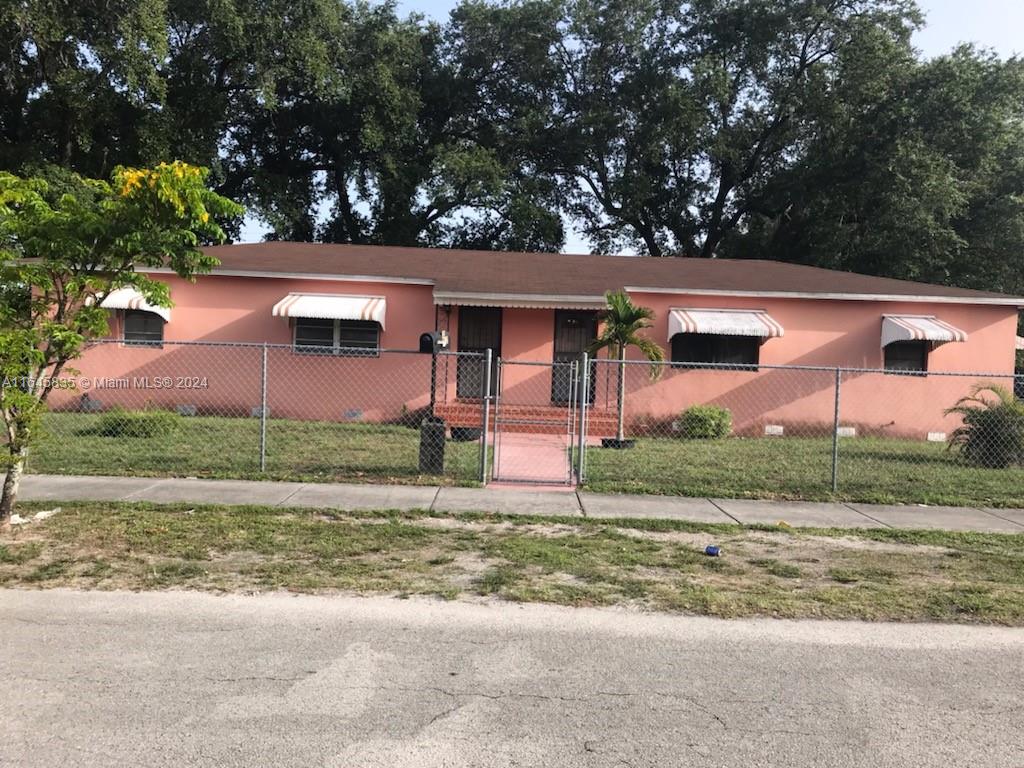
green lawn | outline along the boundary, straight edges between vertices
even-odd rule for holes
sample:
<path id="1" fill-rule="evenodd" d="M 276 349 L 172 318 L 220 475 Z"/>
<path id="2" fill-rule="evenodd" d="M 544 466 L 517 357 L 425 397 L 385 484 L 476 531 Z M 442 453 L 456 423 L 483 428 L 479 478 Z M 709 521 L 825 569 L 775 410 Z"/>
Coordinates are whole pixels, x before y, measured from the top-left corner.
<path id="1" fill-rule="evenodd" d="M 838 494 L 831 493 L 832 440 L 825 438 L 728 438 L 719 440 L 638 439 L 635 448 L 624 450 L 589 448 L 587 452 L 586 488 L 599 491 L 735 498 L 838 500 L 884 503 L 913 503 L 1024 507 L 1024 469 L 983 469 L 966 465 L 942 443 L 874 438 L 845 438 L 840 441 Z"/>
<path id="2" fill-rule="evenodd" d="M 941 443 L 873 438 L 845 438 L 840 441 L 839 493 L 831 493 L 832 440 L 825 438 L 728 438 L 720 440 L 640 439 L 632 450 L 587 448 L 587 489 L 598 491 L 737 498 L 840 500 L 885 503 L 917 503 L 1024 508 L 1024 469 L 993 470 L 967 466 Z M 44 429 L 30 456 L 29 471 L 39 473 L 185 476 L 406 483 L 475 483 L 478 476 L 479 444 L 447 441 L 444 477 L 421 475 L 418 470 L 419 430 L 403 426 L 373 424 L 268 420 L 266 473 L 259 472 L 259 422 L 256 418 L 176 417 L 173 426 L 150 437 L 102 436 L 97 429 L 100 414 L 56 413 L 44 417 Z"/>
<path id="3" fill-rule="evenodd" d="M 447 441 L 444 477 L 421 475 L 418 470 L 419 430 L 403 426 L 270 419 L 267 423 L 266 473 L 259 471 L 260 424 L 258 419 L 207 417 L 178 417 L 173 420 L 174 426 L 149 437 L 100 435 L 97 430 L 100 414 L 54 413 L 44 416 L 43 430 L 30 455 L 29 471 L 35 473 L 188 476 L 232 478 L 293 479 L 307 481 L 361 480 L 400 483 L 472 483 L 478 479 L 479 444 Z"/>
<path id="4" fill-rule="evenodd" d="M 494 599 L 574 605 L 619 605 L 636 609 L 732 616 L 978 622 L 1024 625 L 1024 536 L 933 531 L 797 529 L 696 524 L 662 520 L 611 520 L 516 518 L 480 514 L 400 513 L 220 506 L 76 503 L 43 521 L 0 529 L 0 586 L 29 588 L 142 589 L 191 589 L 247 592 L 270 590 L 434 595 L 447 599 Z M 721 558 L 703 554 L 708 543 L 721 546 Z M 23 515 L 51 505 L 19 504 Z"/>

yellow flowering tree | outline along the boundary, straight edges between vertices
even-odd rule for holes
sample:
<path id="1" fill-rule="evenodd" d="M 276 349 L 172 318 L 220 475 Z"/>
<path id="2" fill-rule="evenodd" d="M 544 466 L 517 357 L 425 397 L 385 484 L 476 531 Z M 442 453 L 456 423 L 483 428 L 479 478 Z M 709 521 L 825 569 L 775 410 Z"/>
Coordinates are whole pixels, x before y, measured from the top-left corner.
<path id="1" fill-rule="evenodd" d="M 49 394 L 47 386 L 80 353 L 88 340 L 108 332 L 108 311 L 99 306 L 110 292 L 127 286 L 138 290 L 152 306 L 170 306 L 168 288 L 137 270 L 148 268 L 168 268 L 189 279 L 212 268 L 217 261 L 200 250 L 202 244 L 224 241 L 225 234 L 217 222 L 241 215 L 241 207 L 207 188 L 207 170 L 176 161 L 149 168 L 117 167 L 108 182 L 53 170 L 48 177 L 25 178 L 0 172 L 0 415 L 3 427 L 1 467 L 4 480 L 0 502 L 0 525 L 10 517 L 35 426 Z"/>

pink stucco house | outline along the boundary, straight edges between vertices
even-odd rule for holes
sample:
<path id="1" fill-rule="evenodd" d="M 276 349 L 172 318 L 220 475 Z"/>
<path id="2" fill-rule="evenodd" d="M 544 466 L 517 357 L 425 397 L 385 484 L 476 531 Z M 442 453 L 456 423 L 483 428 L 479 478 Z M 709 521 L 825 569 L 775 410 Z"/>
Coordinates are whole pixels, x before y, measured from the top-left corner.
<path id="1" fill-rule="evenodd" d="M 191 373 L 211 363 L 188 364 L 189 350 L 162 342 L 265 342 L 276 345 L 269 376 L 292 376 L 289 396 L 271 404 L 276 415 L 334 419 L 353 412 L 365 419 L 383 419 L 428 403 L 423 377 L 409 376 L 410 355 L 377 355 L 378 350 L 415 350 L 424 330 L 447 329 L 453 352 L 491 349 L 506 362 L 576 360 L 596 333 L 605 290 L 623 289 L 657 316 L 650 333 L 673 362 L 742 364 L 750 368 L 731 371 L 673 368 L 658 380 L 636 374 L 629 385 L 629 411 L 633 420 L 667 419 L 694 402 L 720 402 L 734 409 L 737 431 L 756 433 L 767 423 L 812 424 L 830 419 L 833 381 L 828 372 L 797 372 L 768 368 L 777 365 L 820 366 L 883 370 L 851 377 L 844 387 L 844 422 L 910 436 L 949 426 L 940 412 L 965 391 L 965 380 L 907 373 L 911 371 L 1013 374 L 1018 311 L 1024 299 L 992 293 L 867 276 L 776 262 L 488 252 L 371 246 L 270 242 L 209 248 L 221 265 L 192 284 L 167 273 L 153 273 L 168 282 L 174 308 L 155 311 L 127 290 L 109 298 L 112 337 L 126 342 L 89 353 L 81 364 L 84 373 L 120 376 L 160 365 Z M 564 409 L 568 386 L 551 367 L 509 366 L 503 371 L 503 402 L 527 408 Z M 454 425 L 479 423 L 479 375 L 463 382 L 457 366 L 452 366 L 436 409 Z M 223 374 L 238 382 L 230 393 L 196 393 L 195 398 L 232 398 L 242 404 L 257 402 L 251 389 L 259 386 L 256 356 L 239 354 L 234 362 L 222 355 Z M 344 356 L 353 380 L 377 379 L 381 387 L 359 387 L 358 403 L 348 403 L 342 383 L 325 388 L 326 366 L 335 365 Z M 609 376 L 595 375 L 591 394 L 598 433 L 611 427 Z M 899 418 L 879 412 L 883 400 L 901 403 Z"/>

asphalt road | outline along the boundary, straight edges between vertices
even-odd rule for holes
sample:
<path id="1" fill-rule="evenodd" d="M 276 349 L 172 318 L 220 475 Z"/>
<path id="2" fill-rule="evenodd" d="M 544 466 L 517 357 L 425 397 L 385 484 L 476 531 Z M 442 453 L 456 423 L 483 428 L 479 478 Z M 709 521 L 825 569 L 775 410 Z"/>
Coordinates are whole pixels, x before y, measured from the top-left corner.
<path id="1" fill-rule="evenodd" d="M 725 621 L 587 609 L 326 597 L 0 591 L 0 766 L 416 766 L 634 766 L 969 766 L 1024 767 L 1024 631 L 998 628 L 777 621 Z"/>

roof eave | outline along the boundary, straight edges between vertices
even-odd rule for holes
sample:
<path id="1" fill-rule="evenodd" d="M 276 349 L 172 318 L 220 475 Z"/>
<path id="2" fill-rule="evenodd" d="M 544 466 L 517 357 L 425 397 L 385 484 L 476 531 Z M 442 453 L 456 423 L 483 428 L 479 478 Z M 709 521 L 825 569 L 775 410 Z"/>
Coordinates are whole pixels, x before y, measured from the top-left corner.
<path id="1" fill-rule="evenodd" d="M 518 308 L 593 309 L 604 309 L 607 304 L 604 295 L 579 295 L 504 293 L 454 291 L 440 291 L 434 290 L 434 305 L 482 306 Z"/>
<path id="2" fill-rule="evenodd" d="M 635 286 L 625 286 L 624 290 L 631 293 L 677 294 L 682 295 L 765 298 L 780 298 L 824 300 L 892 302 L 939 303 L 1008 306 L 1024 309 L 1024 297 L 976 296 L 947 296 L 916 294 L 886 294 L 827 292 L 767 291 L 751 291 L 716 289 L 659 288 Z"/>

